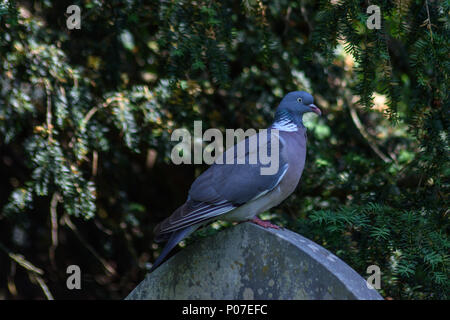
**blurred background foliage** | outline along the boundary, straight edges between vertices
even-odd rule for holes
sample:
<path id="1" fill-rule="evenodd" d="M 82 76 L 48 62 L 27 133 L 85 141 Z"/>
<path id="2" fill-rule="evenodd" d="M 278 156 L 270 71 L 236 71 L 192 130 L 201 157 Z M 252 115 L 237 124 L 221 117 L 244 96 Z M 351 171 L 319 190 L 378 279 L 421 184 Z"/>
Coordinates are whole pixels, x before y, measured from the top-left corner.
<path id="1" fill-rule="evenodd" d="M 334 252 L 366 278 L 366 267 L 375 264 L 382 269 L 381 295 L 389 299 L 449 299 L 449 221 L 448 217 L 449 173 L 449 0 L 370 1 L 381 7 L 382 29 L 367 29 L 367 1 L 252 0 L 240 1 L 150 1 L 139 0 L 1 1 L 0 13 L 0 299 L 88 298 L 121 299 L 141 281 L 162 248 L 153 242 L 152 228 L 184 202 L 190 184 L 207 166 L 170 164 L 171 131 L 182 126 L 192 130 L 194 120 L 203 120 L 203 128 L 267 128 L 282 96 L 293 89 L 311 91 L 325 116 L 306 118 L 309 134 L 307 163 L 300 186 L 292 197 L 262 216 L 301 233 Z M 66 289 L 66 268 L 73 263 L 82 269 L 82 291 Z M 82 9 L 81 30 L 66 29 L 66 8 L 74 3 Z M 228 226 L 219 222 L 198 232 L 188 242 Z"/>

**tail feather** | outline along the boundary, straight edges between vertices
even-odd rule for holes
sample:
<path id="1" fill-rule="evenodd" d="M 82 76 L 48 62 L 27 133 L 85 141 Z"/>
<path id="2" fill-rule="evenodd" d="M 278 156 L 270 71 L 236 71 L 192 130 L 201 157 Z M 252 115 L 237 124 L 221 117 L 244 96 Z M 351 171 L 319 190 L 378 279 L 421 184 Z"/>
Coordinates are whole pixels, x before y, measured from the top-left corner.
<path id="1" fill-rule="evenodd" d="M 197 229 L 199 227 L 196 225 L 192 225 L 194 226 L 190 226 L 183 229 L 172 232 L 168 241 L 163 250 L 157 259 L 152 266 L 149 272 L 150 273 L 156 269 L 164 260 L 170 252 L 178 243 L 189 235 Z"/>
<path id="2" fill-rule="evenodd" d="M 161 222 L 157 225 L 156 226 L 153 231 L 155 235 L 155 239 L 154 239 L 156 243 L 165 242 L 169 240 L 171 236 L 176 231 L 172 232 L 162 232 L 162 226 L 170 221 L 171 216 L 185 210 L 186 206 L 186 202 L 184 204 L 177 208 L 172 215 L 168 217 Z"/>

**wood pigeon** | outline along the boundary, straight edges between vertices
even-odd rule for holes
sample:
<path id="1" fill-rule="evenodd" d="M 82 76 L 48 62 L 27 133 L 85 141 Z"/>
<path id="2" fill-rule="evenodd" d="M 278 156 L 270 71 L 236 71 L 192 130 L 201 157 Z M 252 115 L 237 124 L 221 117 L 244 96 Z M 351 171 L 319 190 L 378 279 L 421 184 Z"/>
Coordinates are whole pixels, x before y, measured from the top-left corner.
<path id="1" fill-rule="evenodd" d="M 155 242 L 167 241 L 166 245 L 158 258 L 152 266 L 150 273 L 161 264 L 166 256 L 180 241 L 188 236 L 198 228 L 215 220 L 238 221 L 250 221 L 264 227 L 279 228 L 269 222 L 260 220 L 257 215 L 279 204 L 294 191 L 301 177 L 305 163 L 307 135 L 302 120 L 304 113 L 313 112 L 321 116 L 321 110 L 313 104 L 313 98 L 309 93 L 302 91 L 289 92 L 283 99 L 276 110 L 274 123 L 268 128 L 267 133 L 257 133 L 258 141 L 265 141 L 267 150 L 272 150 L 273 141 L 274 137 L 278 138 L 278 171 L 271 175 L 261 175 L 261 163 L 252 164 L 247 160 L 263 146 L 258 142 L 257 147 L 249 150 L 249 137 L 223 152 L 222 159 L 226 159 L 227 153 L 233 152 L 235 161 L 240 152 L 234 152 L 241 143 L 246 144 L 245 163 L 237 161 L 231 164 L 227 161 L 223 160 L 221 165 L 217 161 L 197 178 L 192 185 L 186 202 L 181 206 L 170 216 L 155 227 Z M 262 140 L 261 134 L 267 134 L 266 138 Z M 272 132 L 278 133 L 273 136 Z"/>

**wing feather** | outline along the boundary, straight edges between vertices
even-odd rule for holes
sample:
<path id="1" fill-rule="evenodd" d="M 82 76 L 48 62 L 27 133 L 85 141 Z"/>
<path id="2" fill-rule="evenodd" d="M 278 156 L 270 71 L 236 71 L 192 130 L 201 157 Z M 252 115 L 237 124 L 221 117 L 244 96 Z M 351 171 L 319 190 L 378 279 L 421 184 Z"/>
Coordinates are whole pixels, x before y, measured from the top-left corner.
<path id="1" fill-rule="evenodd" d="M 279 165 L 278 172 L 273 175 L 261 175 L 261 164 L 250 164 L 249 160 L 261 147 L 265 147 L 268 152 L 272 152 L 272 144 L 270 132 L 268 132 L 268 137 L 262 145 L 259 133 L 258 138 L 259 148 L 252 148 L 248 138 L 242 141 L 226 151 L 222 156 L 226 159 L 226 152 L 234 152 L 234 164 L 214 164 L 203 173 L 195 180 L 190 189 L 188 200 L 169 217 L 156 227 L 155 232 L 158 238 L 162 239 L 167 238 L 167 234 L 206 221 L 230 211 L 273 190 L 280 182 L 286 173 L 288 168 L 288 164 L 282 156 L 282 150 L 284 147 L 284 142 L 281 138 L 279 141 L 279 156 L 278 154 Z M 243 156 L 238 154 L 237 149 L 240 144 L 246 145 L 245 164 L 238 164 L 236 159 Z"/>

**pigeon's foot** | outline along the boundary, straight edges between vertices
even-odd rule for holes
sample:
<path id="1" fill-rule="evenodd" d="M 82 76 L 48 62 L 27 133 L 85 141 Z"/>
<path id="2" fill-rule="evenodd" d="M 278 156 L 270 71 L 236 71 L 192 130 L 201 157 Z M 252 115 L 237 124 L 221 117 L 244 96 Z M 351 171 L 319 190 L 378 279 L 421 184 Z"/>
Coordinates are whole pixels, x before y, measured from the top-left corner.
<path id="1" fill-rule="evenodd" d="M 264 221 L 258 218 L 259 217 L 253 217 L 255 218 L 248 220 L 251 222 L 261 226 L 265 228 L 269 228 L 280 229 L 280 227 L 271 223 L 268 221 Z"/>

